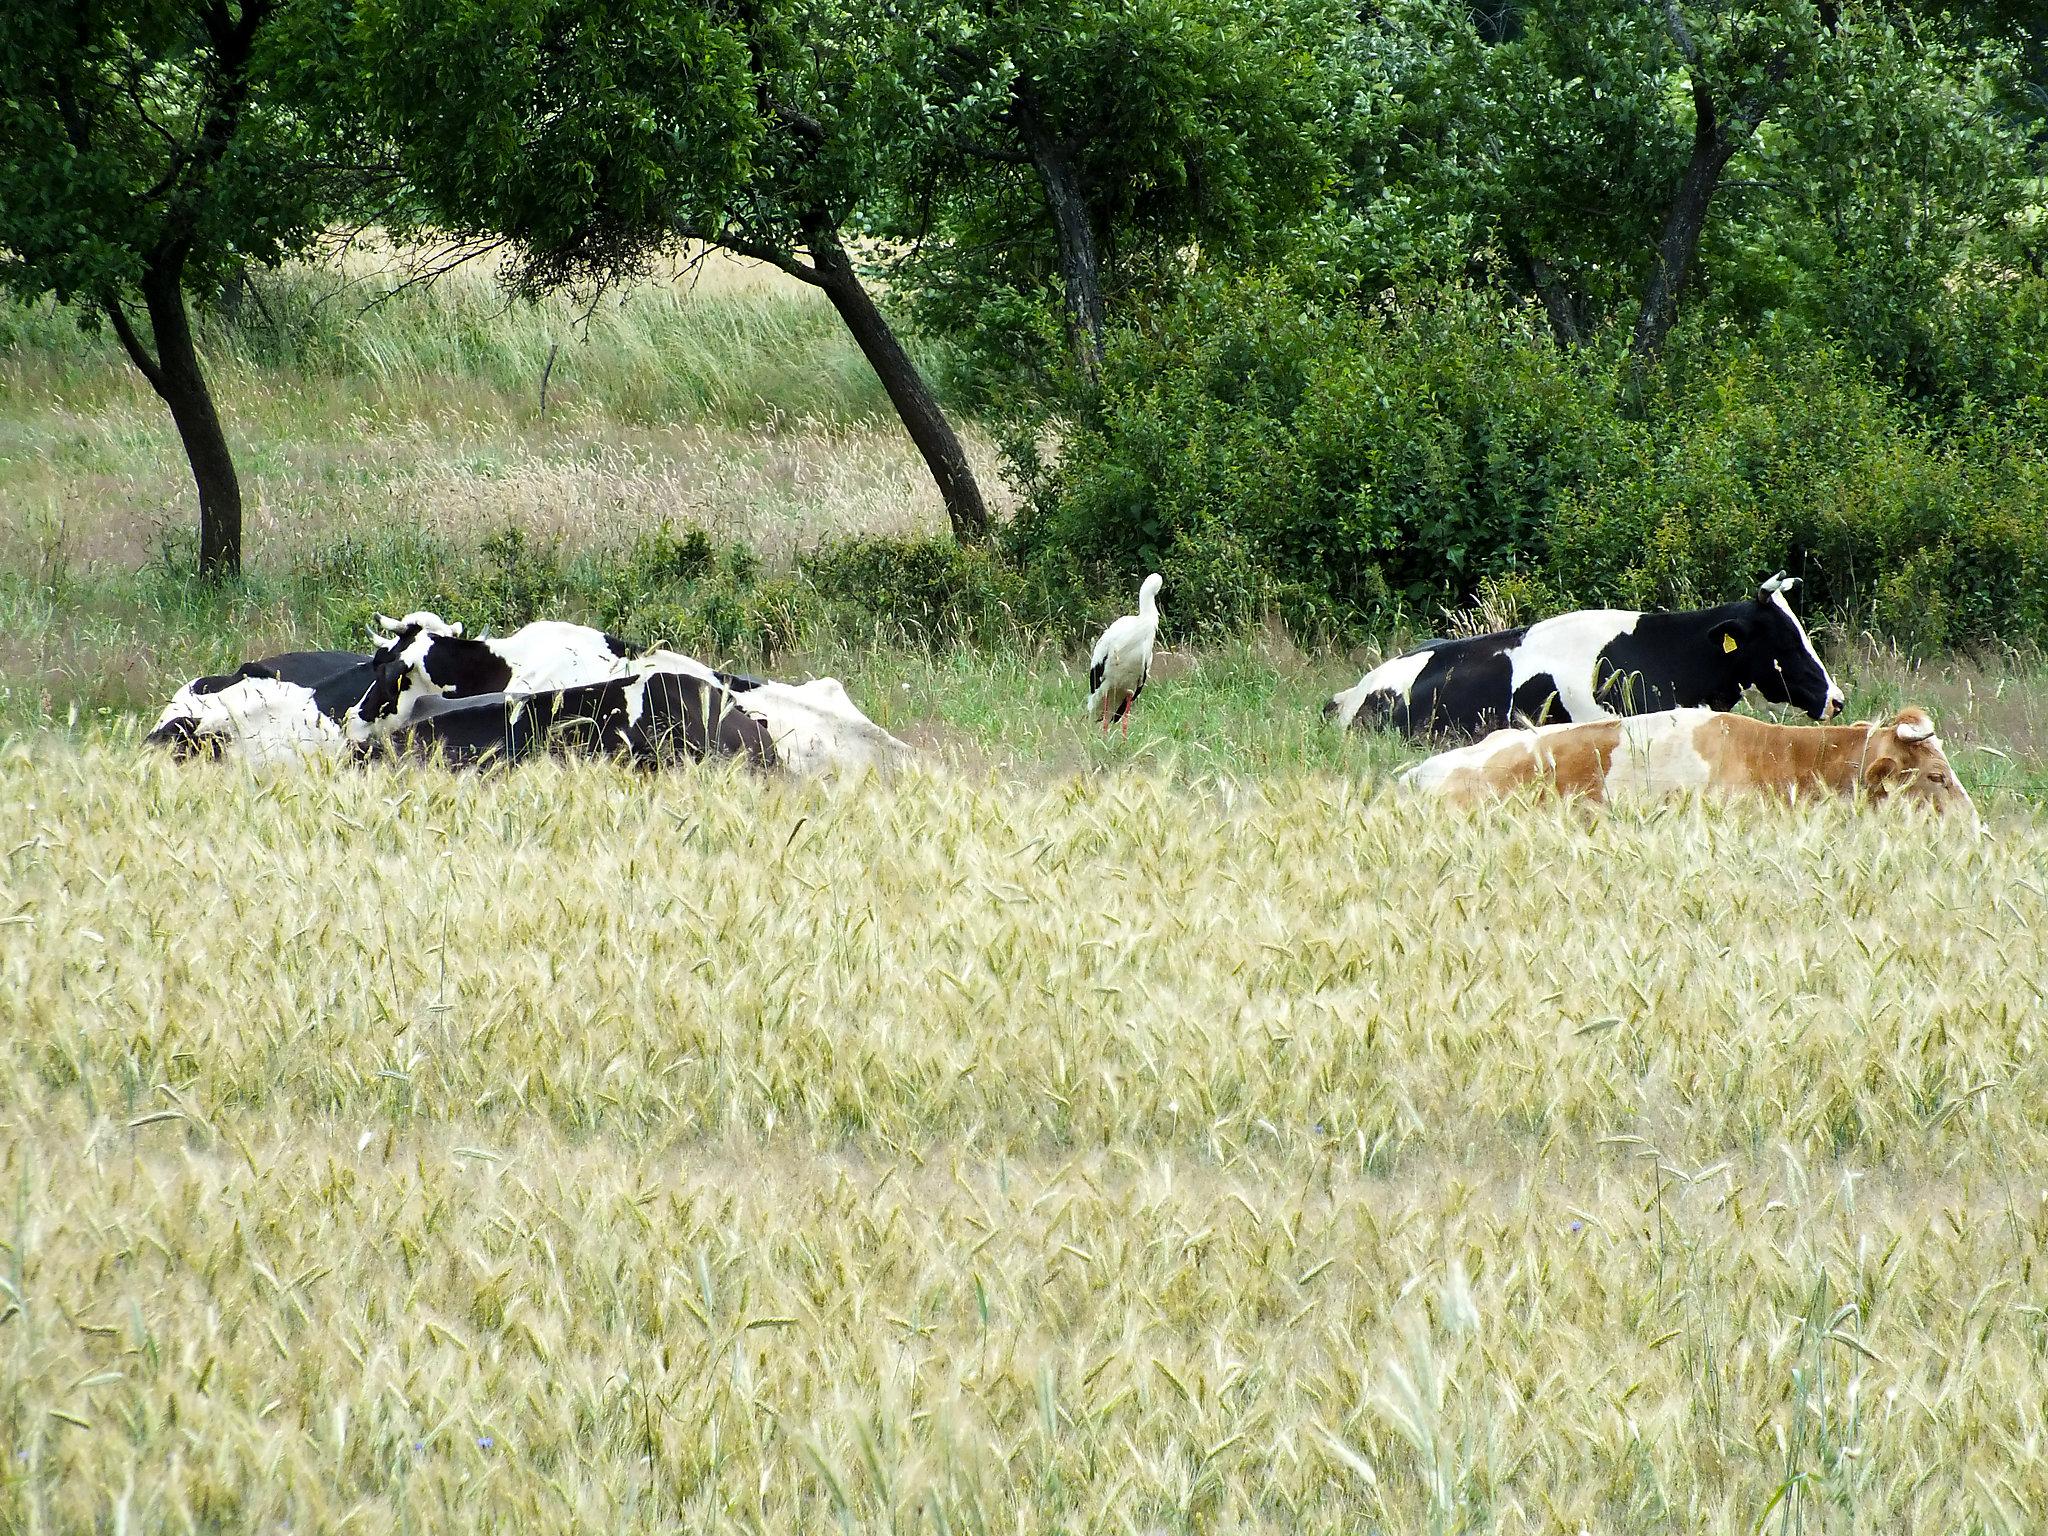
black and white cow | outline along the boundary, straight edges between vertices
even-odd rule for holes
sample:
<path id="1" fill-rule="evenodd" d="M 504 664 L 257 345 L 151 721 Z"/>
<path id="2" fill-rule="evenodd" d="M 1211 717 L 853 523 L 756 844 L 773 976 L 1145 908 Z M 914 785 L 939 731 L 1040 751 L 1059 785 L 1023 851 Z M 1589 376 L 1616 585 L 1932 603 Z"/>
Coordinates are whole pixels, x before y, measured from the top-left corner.
<path id="1" fill-rule="evenodd" d="M 611 634 L 571 624 L 538 623 L 501 640 L 478 640 L 446 635 L 415 635 L 400 629 L 376 657 L 375 679 L 345 723 L 349 740 L 363 744 L 405 727 L 430 700 L 526 695 L 668 671 L 694 677 L 729 696 L 768 731 L 779 765 L 803 775 L 889 764 L 908 756 L 910 748 L 860 712 L 835 678 L 792 685 L 711 668 L 689 656 L 664 649 L 642 653 Z"/>
<path id="2" fill-rule="evenodd" d="M 858 770 L 895 765 L 912 755 L 912 748 L 867 717 L 851 700 L 840 680 L 827 676 L 796 685 L 714 670 L 682 654 L 658 649 L 634 660 L 632 671 L 675 670 L 701 677 L 735 694 L 739 707 L 761 722 L 771 735 L 780 765 L 796 775 L 815 776 L 838 770 Z"/>
<path id="3" fill-rule="evenodd" d="M 468 698 L 436 697 L 422 700 L 410 711 L 407 724 L 379 740 L 360 742 L 356 751 L 365 758 L 382 752 L 467 767 L 509 765 L 540 754 L 615 758 L 653 769 L 711 757 L 734 757 L 760 768 L 775 767 L 778 755 L 766 727 L 741 708 L 731 692 L 697 675 L 679 671 L 651 671 L 563 689 Z"/>
<path id="4" fill-rule="evenodd" d="M 418 615 L 402 620 L 378 620 L 392 630 L 375 655 L 372 680 L 343 722 L 348 741 L 360 744 L 405 727 L 420 703 L 431 698 L 473 699 L 502 694 L 525 695 L 554 692 L 624 676 L 639 649 L 614 635 L 584 625 L 538 620 L 502 638 L 472 638 L 412 622 Z"/>
<path id="5" fill-rule="evenodd" d="M 1840 709 L 1845 700 L 1785 597 L 1797 580 L 1780 574 L 1763 583 L 1756 598 L 1702 610 L 1658 613 L 1617 610 L 1578 610 L 1520 628 L 1464 639 L 1437 640 L 1381 664 L 1327 703 L 1323 713 L 1343 726 L 1389 725 L 1413 736 L 1477 736 L 1518 723 L 1580 722 L 1685 707 L 1731 710 L 1747 688 L 1824 721 Z"/>
<path id="6" fill-rule="evenodd" d="M 340 719 L 372 682 L 372 656 L 344 651 L 286 653 L 243 664 L 232 673 L 197 678 L 180 689 L 145 739 L 182 759 L 205 756 L 234 757 L 254 762 L 280 762 L 307 755 L 326 755 L 339 751 L 345 740 Z"/>
<path id="7" fill-rule="evenodd" d="M 287 762 L 301 757 L 339 754 L 347 743 L 343 721 L 374 681 L 377 655 L 348 651 L 311 651 L 280 654 L 241 664 L 234 672 L 198 678 L 180 688 L 144 740 L 181 758 L 226 757 L 258 763 Z M 399 620 L 379 619 L 387 631 L 402 624 L 427 633 L 459 635 L 462 629 L 422 610 Z"/>

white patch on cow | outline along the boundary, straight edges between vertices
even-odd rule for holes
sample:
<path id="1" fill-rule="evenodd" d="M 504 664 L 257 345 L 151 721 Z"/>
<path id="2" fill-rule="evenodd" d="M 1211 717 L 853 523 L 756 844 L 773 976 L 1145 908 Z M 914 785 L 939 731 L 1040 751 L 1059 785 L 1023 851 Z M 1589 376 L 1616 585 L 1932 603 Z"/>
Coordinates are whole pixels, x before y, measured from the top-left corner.
<path id="1" fill-rule="evenodd" d="M 768 682 L 733 697 L 735 704 L 763 724 L 774 744 L 778 760 L 784 768 L 798 775 L 819 775 L 835 769 L 862 770 L 896 762 L 908 757 L 913 749 L 865 716 L 851 701 L 838 679 L 822 678 L 799 685 Z"/>
<path id="2" fill-rule="evenodd" d="M 1685 708 L 1624 717 L 1619 722 L 1620 736 L 1607 773 L 1605 787 L 1609 799 L 1633 795 L 1652 796 L 1709 788 L 1714 777 L 1711 765 L 1699 749 L 1699 734 L 1716 719 L 1716 712 L 1705 708 Z"/>
<path id="3" fill-rule="evenodd" d="M 1507 727 L 1493 732 L 1476 742 L 1436 754 L 1404 771 L 1399 780 L 1404 787 L 1421 792 L 1432 792 L 1442 789 L 1453 776 L 1465 770 L 1483 778 L 1502 755 L 1531 751 L 1544 730 L 1554 730 L 1558 727 L 1533 728 Z"/>
<path id="4" fill-rule="evenodd" d="M 1353 688 L 1334 695 L 1332 702 L 1339 728 L 1349 728 L 1368 699 L 1375 694 L 1387 694 L 1398 698 L 1404 706 L 1410 701 L 1415 682 L 1436 652 L 1425 650 L 1391 659 L 1366 672 Z"/>
<path id="5" fill-rule="evenodd" d="M 629 670 L 635 674 L 655 672 L 673 672 L 690 676 L 717 685 L 719 681 L 714 670 L 693 657 L 666 649 L 656 649 L 629 662 Z"/>
<path id="6" fill-rule="evenodd" d="M 628 722 L 637 727 L 642 723 L 646 706 L 645 695 L 649 673 L 638 671 L 622 690 Z"/>
<path id="7" fill-rule="evenodd" d="M 382 614 L 376 615 L 375 625 L 371 632 L 373 639 L 377 638 L 379 628 L 387 636 L 394 636 L 409 627 L 417 627 L 426 633 L 459 638 L 464 632 L 464 625 L 460 622 L 450 623 L 432 611 L 417 610 L 395 619 Z"/>
<path id="8" fill-rule="evenodd" d="M 628 674 L 632 663 L 614 652 L 602 631 L 586 626 L 557 621 L 535 621 L 505 637 L 486 640 L 490 650 L 509 665 L 513 674 L 506 691 L 521 693 L 551 692 L 608 680 Z"/>
<path id="9" fill-rule="evenodd" d="M 319 711 L 312 689 L 273 678 L 243 678 L 216 692 L 195 693 L 189 684 L 179 690 L 157 721 L 158 730 L 178 719 L 192 720 L 196 733 L 220 744 L 226 757 L 254 764 L 293 763 L 309 757 L 338 755 L 347 740 L 339 724 Z"/>
<path id="10" fill-rule="evenodd" d="M 1595 697 L 1595 668 L 1600 655 L 1615 639 L 1633 632 L 1642 615 L 1637 611 L 1581 610 L 1532 624 L 1520 643 L 1506 653 L 1511 663 L 1510 695 L 1528 680 L 1546 675 L 1552 680 L 1565 721 L 1578 722 L 1611 718 L 1614 714 Z"/>
<path id="11" fill-rule="evenodd" d="M 1824 665 L 1805 628 L 1791 608 L 1784 594 L 1785 590 L 1781 587 L 1770 591 L 1770 599 L 1791 622 L 1805 651 L 1827 682 L 1827 697 L 1837 711 L 1845 707 L 1846 697 Z"/>

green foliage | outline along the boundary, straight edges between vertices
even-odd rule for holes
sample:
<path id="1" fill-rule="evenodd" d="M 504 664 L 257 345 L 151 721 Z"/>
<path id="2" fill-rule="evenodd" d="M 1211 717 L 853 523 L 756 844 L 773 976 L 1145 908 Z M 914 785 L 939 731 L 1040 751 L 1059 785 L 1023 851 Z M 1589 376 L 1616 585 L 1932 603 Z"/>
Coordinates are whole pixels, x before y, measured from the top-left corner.
<path id="1" fill-rule="evenodd" d="M 1809 602 L 1917 649 L 2048 637 L 2048 458 L 2038 424 L 1980 420 L 1951 432 L 1930 432 L 1841 357 L 1824 354 L 1768 357 L 1751 353 L 1724 358 L 1675 384 L 1650 451 L 1627 477 L 1585 482 L 1561 499 L 1547 539 L 1550 569 L 1573 588 L 1651 604 L 1722 600 L 1765 568 L 1789 567 L 1805 576 Z"/>
<path id="2" fill-rule="evenodd" d="M 1630 0 L 1472 5 L 1459 0 L 1389 0 L 1350 33 L 1348 68 L 1358 83 L 1347 119 L 1346 190 L 1301 243 L 1297 280 L 1336 294 L 1451 280 L 1545 306 L 1560 334 L 1573 342 L 1630 322 L 1643 297 L 1659 233 L 1694 145 L 1693 71 L 1679 55 L 1659 6 Z M 1868 0 L 1829 6 L 1764 0 L 1760 3 L 1679 6 L 1721 119 L 1746 124 L 1713 202 L 1688 303 L 1710 318 L 1750 326 L 1795 320 L 1816 335 L 1863 348 L 1886 373 L 1926 392 L 1946 386 L 1957 324 L 1948 317 L 1979 275 L 2027 263 L 2016 219 L 2039 199 L 2027 123 L 1999 110 L 2021 68 L 2012 47 Z"/>
<path id="3" fill-rule="evenodd" d="M 1189 264 L 1225 267 L 1275 247 L 1327 195 L 1336 160 L 1339 38 L 1356 13 L 1329 0 L 1024 0 L 921 0 L 871 7 L 869 22 L 886 41 L 901 105 L 892 168 L 899 185 L 882 227 L 908 244 L 891 280 L 916 300 L 926 324 L 966 340 L 995 399 L 1022 382 L 1044 383 L 1064 370 L 1060 244 L 1049 207 L 1048 160 L 1070 172 L 1102 264 L 1101 281 L 1112 313 L 1138 313 L 1183 283 Z"/>
<path id="4" fill-rule="evenodd" d="M 825 600 L 846 612 L 859 633 L 870 626 L 877 640 L 937 647 L 961 641 L 988 642 L 1045 626 L 1052 610 L 1042 585 L 1035 587 L 984 545 L 965 546 L 943 539 L 872 539 L 823 546 L 799 557 L 798 572 Z"/>
<path id="5" fill-rule="evenodd" d="M 425 196 L 421 214 L 436 227 L 519 242 L 534 287 L 586 274 L 607 277 L 634 270 L 681 227 L 716 224 L 747 176 L 761 137 L 745 34 L 708 7 L 641 0 L 468 0 L 369 0 L 351 13 L 347 68 L 327 83 L 332 100 L 389 143 L 408 180 Z"/>
<path id="6" fill-rule="evenodd" d="M 150 261 L 170 249 L 183 255 L 186 286 L 195 293 L 215 292 L 242 263 L 273 264 L 306 245 L 337 206 L 349 177 L 333 171 L 281 84 L 299 53 L 319 46 L 318 35 L 302 24 L 311 0 L 252 0 L 239 11 L 189 0 L 101 0 L 82 6 L 50 0 L 15 0 L 0 9 L 0 285 L 88 306 L 135 291 Z"/>
<path id="7" fill-rule="evenodd" d="M 1303 301 L 1278 282 L 1254 282 L 1206 296 L 1153 338 L 1125 337 L 1113 353 L 1100 418 L 1075 431 L 1058 466 L 1042 474 L 1017 537 L 1028 559 L 1056 547 L 1101 570 L 1161 569 L 1190 623 L 1238 629 L 1274 608 L 1311 633 L 1424 613 L 1529 558 L 1558 487 L 1626 454 L 1626 432 L 1599 377 L 1530 335 L 1528 318 L 1502 319 L 1456 296 L 1393 321 Z"/>
<path id="8" fill-rule="evenodd" d="M 1268 280 L 1213 292 L 1153 338 L 1125 337 L 1113 351 L 1100 416 L 1074 429 L 1059 465 L 1040 471 L 1015 539 L 1026 564 L 1056 553 L 1106 581 L 1156 567 L 1187 624 L 1237 630 L 1273 610 L 1304 635 L 1421 622 L 1486 595 L 1534 608 L 1602 600 L 1651 605 L 1722 601 L 1781 566 L 1805 575 L 1815 603 L 1917 645 L 2048 637 L 2048 464 L 2040 416 L 1931 430 L 1840 353 L 1714 344 L 1694 331 L 1683 335 L 1685 357 L 1641 400 L 1601 356 L 1556 348 L 1528 316 L 1504 318 L 1463 296 L 1378 317 L 1310 302 Z"/>

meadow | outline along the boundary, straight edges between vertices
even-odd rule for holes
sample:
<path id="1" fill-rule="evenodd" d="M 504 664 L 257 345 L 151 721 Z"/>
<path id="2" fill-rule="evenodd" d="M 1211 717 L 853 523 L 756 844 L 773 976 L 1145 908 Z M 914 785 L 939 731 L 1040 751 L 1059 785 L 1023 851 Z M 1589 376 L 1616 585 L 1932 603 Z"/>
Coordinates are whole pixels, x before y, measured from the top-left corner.
<path id="1" fill-rule="evenodd" d="M 560 545 L 572 590 L 594 593 L 652 520 L 699 528 L 777 560 L 837 530 L 928 531 L 939 509 L 855 371 L 838 374 L 807 298 L 724 271 L 693 296 L 638 292 L 579 340 L 569 310 L 509 310 L 482 278 L 402 294 L 344 328 L 317 321 L 315 278 L 267 291 L 268 321 L 218 341 L 252 505 L 248 580 L 209 595 L 182 574 L 191 494 L 154 401 L 103 347 L 33 310 L 0 326 L 0 1530 L 249 1531 L 2001 1532 L 2034 1530 L 2048 1495 L 2048 1118 L 2037 1061 L 2048 1004 L 2048 687 L 2036 656 L 1906 657 L 1853 633 L 1822 633 L 1856 711 L 1928 702 L 1992 835 L 1829 806 L 1445 812 L 1392 791 L 1403 745 L 1325 731 L 1315 708 L 1365 657 L 1301 652 L 1277 634 L 1167 654 L 1125 741 L 1095 738 L 1080 719 L 1080 662 L 1058 642 L 912 645 L 810 631 L 775 657 L 778 672 L 832 671 L 924 760 L 888 781 L 805 785 L 712 770 L 647 779 L 593 764 L 466 779 L 392 770 L 180 768 L 138 750 L 138 726 L 176 682 L 242 652 L 336 639 L 407 580 L 498 601 L 503 530 Z"/>

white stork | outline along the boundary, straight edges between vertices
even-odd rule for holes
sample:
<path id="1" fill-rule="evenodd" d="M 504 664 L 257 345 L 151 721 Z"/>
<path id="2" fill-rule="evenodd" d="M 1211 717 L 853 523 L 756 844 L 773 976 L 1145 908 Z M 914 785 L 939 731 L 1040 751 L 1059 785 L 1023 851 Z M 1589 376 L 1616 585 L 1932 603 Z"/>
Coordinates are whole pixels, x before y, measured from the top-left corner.
<path id="1" fill-rule="evenodd" d="M 1117 618 L 1100 637 L 1091 654 L 1088 714 L 1099 720 L 1104 731 L 1116 720 L 1121 720 L 1127 738 L 1129 711 L 1149 678 L 1159 617 L 1155 596 L 1162 584 L 1162 577 L 1157 572 L 1147 576 L 1140 588 L 1138 613 Z"/>

